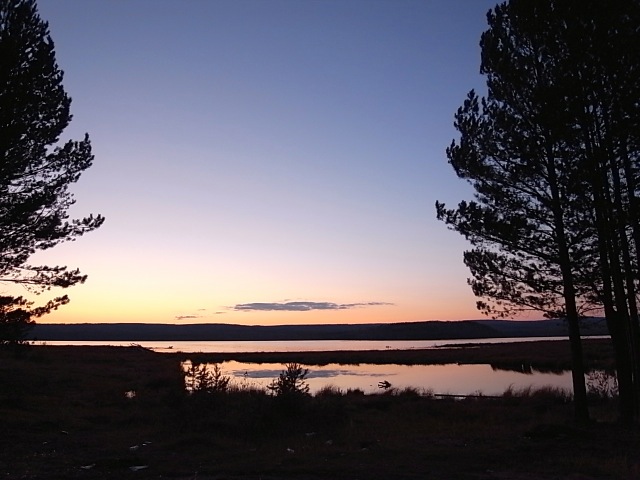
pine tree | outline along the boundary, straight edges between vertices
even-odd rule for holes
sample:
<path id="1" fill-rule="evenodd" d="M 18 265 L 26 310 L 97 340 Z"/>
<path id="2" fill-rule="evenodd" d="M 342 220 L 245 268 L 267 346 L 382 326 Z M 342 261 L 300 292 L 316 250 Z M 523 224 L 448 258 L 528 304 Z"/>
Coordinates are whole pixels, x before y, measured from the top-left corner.
<path id="1" fill-rule="evenodd" d="M 451 210 L 437 202 L 437 217 L 467 237 L 474 247 L 463 257 L 473 276 L 470 282 L 482 311 L 494 315 L 511 315 L 524 309 L 540 310 L 547 316 L 567 318 L 571 343 L 576 418 L 588 419 L 579 325 L 580 315 L 590 309 L 604 309 L 618 353 L 618 372 L 623 400 L 622 418 L 631 418 L 634 392 L 640 384 L 631 367 L 638 364 L 633 329 L 637 323 L 636 286 L 639 277 L 633 218 L 637 219 L 638 151 L 638 76 L 624 74 L 638 71 L 638 9 L 638 1 L 611 1 L 604 10 L 600 2 L 547 0 L 539 2 L 513 0 L 498 6 L 488 13 L 489 30 L 482 35 L 482 73 L 487 76 L 488 95 L 480 100 L 473 91 L 456 115 L 456 126 L 462 137 L 447 150 L 449 160 L 459 177 L 469 180 L 476 190 L 476 199 Z"/>
<path id="2" fill-rule="evenodd" d="M 595 243 L 599 253 L 599 272 L 594 278 L 595 294 L 603 306 L 615 350 L 622 420 L 629 422 L 640 416 L 640 326 L 638 322 L 637 285 L 640 266 L 639 179 L 638 163 L 640 159 L 640 53 L 637 46 L 640 41 L 640 1 L 611 1 L 604 10 L 600 4 L 587 2 L 588 16 L 598 20 L 579 23 L 580 32 L 575 37 L 574 48 L 580 61 L 575 62 L 574 70 L 581 81 L 576 84 L 576 98 L 580 99 L 580 114 L 576 116 L 576 130 L 580 132 L 579 142 L 573 147 L 585 160 L 585 167 L 589 174 L 589 184 L 594 214 L 597 226 Z"/>
<path id="3" fill-rule="evenodd" d="M 30 265 L 27 260 L 37 251 L 51 248 L 62 242 L 70 241 L 101 226 L 104 219 L 101 215 L 70 220 L 67 211 L 75 201 L 68 187 L 78 180 L 82 172 L 91 166 L 94 159 L 88 135 L 79 141 L 69 141 L 59 146 L 60 136 L 71 120 L 70 109 L 71 102 L 62 85 L 63 74 L 56 62 L 53 42 L 49 34 L 48 25 L 38 16 L 35 0 L 0 0 L 0 281 L 24 284 L 37 292 L 54 287 L 66 288 L 85 281 L 86 277 L 77 269 L 69 269 L 64 266 L 44 266 Z M 39 309 L 25 310 L 20 298 L 2 304 L 20 306 L 21 310 L 38 316 L 68 301 L 67 295 L 57 298 Z"/>

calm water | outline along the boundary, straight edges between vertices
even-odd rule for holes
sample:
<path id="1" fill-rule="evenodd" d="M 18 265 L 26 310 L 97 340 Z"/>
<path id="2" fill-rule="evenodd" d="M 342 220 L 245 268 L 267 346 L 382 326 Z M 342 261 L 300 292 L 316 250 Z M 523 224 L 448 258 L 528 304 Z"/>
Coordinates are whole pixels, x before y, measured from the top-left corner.
<path id="1" fill-rule="evenodd" d="M 381 392 L 377 382 L 388 381 L 393 387 L 400 388 L 411 387 L 438 394 L 466 395 L 470 394 L 499 395 L 509 388 L 520 389 L 530 387 L 552 386 L 571 391 L 571 373 L 553 374 L 536 372 L 529 374 L 494 369 L 489 365 L 459 365 L 455 364 L 443 365 L 374 365 L 370 364 L 348 365 L 330 364 L 323 366 L 308 366 L 309 371 L 308 382 L 312 394 L 326 386 L 334 386 L 343 390 L 359 388 L 366 393 Z M 223 373 L 231 377 L 233 382 L 240 385 L 266 387 L 284 368 L 282 364 L 257 364 L 229 361 L 220 364 Z"/>
<path id="2" fill-rule="evenodd" d="M 493 369 L 490 365 L 373 365 L 369 364 L 351 365 L 330 364 L 323 366 L 309 366 L 308 382 L 312 393 L 330 384 L 343 390 L 359 388 L 366 393 L 381 392 L 377 382 L 387 381 L 395 388 L 411 387 L 439 394 L 465 395 L 470 394 L 499 395 L 509 388 L 517 389 L 549 386 L 562 388 L 570 392 L 572 388 L 570 371 L 559 374 L 537 372 L 525 373 Z M 484 343 L 523 342 L 541 340 L 564 340 L 566 337 L 532 337 L 468 340 L 408 341 L 205 341 L 198 342 L 190 341 L 143 341 L 134 343 L 158 352 L 267 352 L 414 349 L 435 348 L 439 346 Z M 230 376 L 235 383 L 263 387 L 275 379 L 284 368 L 282 364 L 257 364 L 229 361 L 220 364 L 224 374 Z M 123 341 L 49 341 L 44 343 L 50 345 L 130 346 L 133 342 Z"/>
<path id="3" fill-rule="evenodd" d="M 320 340 L 298 341 L 139 341 L 135 342 L 127 341 L 55 341 L 35 342 L 39 344 L 56 345 L 121 346 L 129 346 L 133 343 L 158 352 L 186 352 L 190 353 L 201 352 L 205 353 L 222 352 L 263 352 L 338 351 L 402 349 L 415 349 L 434 348 L 445 345 L 455 345 L 485 343 L 523 342 L 545 340 L 565 340 L 567 337 L 528 337 L 526 338 L 501 338 L 450 340 L 373 341 L 365 340 Z"/>

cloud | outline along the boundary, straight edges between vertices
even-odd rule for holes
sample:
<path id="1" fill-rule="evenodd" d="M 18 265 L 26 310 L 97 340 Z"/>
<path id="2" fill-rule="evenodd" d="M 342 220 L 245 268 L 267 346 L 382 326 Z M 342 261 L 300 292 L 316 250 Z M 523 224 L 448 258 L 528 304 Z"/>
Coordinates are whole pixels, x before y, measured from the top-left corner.
<path id="1" fill-rule="evenodd" d="M 341 304 L 330 302 L 291 301 L 287 302 L 263 303 L 260 302 L 240 304 L 234 305 L 233 309 L 237 311 L 301 311 L 324 310 L 344 310 L 356 308 L 372 306 L 394 305 L 386 302 L 371 302 L 359 303 Z"/>
<path id="2" fill-rule="evenodd" d="M 207 308 L 199 308 L 195 309 L 190 310 L 197 313 L 177 315 L 173 318 L 178 321 L 183 320 L 205 318 L 209 316 Z M 218 314 L 221 312 L 216 312 L 213 314 Z"/>
<path id="3" fill-rule="evenodd" d="M 204 308 L 199 308 L 194 311 L 198 313 L 191 314 L 187 314 L 177 315 L 173 318 L 177 321 L 195 319 L 207 318 L 213 315 L 219 315 L 228 313 L 223 311 L 217 311 L 209 313 L 208 309 Z"/>

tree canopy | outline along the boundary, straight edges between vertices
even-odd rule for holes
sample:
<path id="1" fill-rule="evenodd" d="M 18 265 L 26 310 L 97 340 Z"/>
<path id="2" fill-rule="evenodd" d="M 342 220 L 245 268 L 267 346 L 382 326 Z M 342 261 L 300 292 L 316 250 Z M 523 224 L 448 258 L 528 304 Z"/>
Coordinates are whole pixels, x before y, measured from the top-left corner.
<path id="1" fill-rule="evenodd" d="M 31 265 L 28 260 L 35 252 L 51 248 L 63 242 L 70 241 L 99 227 L 105 219 L 99 215 L 76 219 L 69 219 L 68 210 L 76 202 L 69 188 L 92 163 L 94 159 L 88 134 L 80 141 L 70 140 L 60 145 L 60 136 L 71 120 L 70 108 L 71 100 L 62 86 L 63 73 L 56 63 L 54 44 L 49 33 L 48 24 L 38 16 L 35 0 L 0 0 L 0 281 L 22 284 L 37 292 L 56 287 L 66 288 L 85 281 L 87 277 L 78 270 L 62 266 Z M 20 309 L 35 315 L 41 315 L 67 302 L 67 296 L 61 296 L 41 307 L 31 310 L 24 310 L 27 304 L 8 300 L 5 305 L 20 305 Z"/>
<path id="2" fill-rule="evenodd" d="M 463 201 L 454 210 L 436 202 L 437 217 L 469 240 L 473 248 L 463 255 L 473 277 L 468 281 L 478 298 L 478 309 L 492 316 L 512 316 L 528 310 L 541 311 L 547 316 L 568 320 L 574 365 L 574 390 L 577 417 L 587 418 L 579 324 L 580 317 L 590 311 L 605 311 L 616 348 L 621 395 L 633 391 L 634 375 L 625 373 L 627 366 L 639 364 L 634 352 L 633 326 L 638 324 L 635 294 L 638 277 L 638 245 L 632 232 L 637 228 L 638 142 L 638 75 L 631 80 L 626 72 L 638 72 L 638 46 L 639 1 L 611 1 L 605 10 L 600 2 L 548 0 L 537 2 L 513 0 L 497 6 L 488 13 L 489 28 L 481 37 L 481 73 L 487 77 L 487 95 L 481 98 L 472 90 L 454 118 L 461 138 L 447 149 L 447 155 L 458 176 L 470 182 L 476 192 L 474 201 Z M 624 415 L 633 416 L 630 409 Z"/>

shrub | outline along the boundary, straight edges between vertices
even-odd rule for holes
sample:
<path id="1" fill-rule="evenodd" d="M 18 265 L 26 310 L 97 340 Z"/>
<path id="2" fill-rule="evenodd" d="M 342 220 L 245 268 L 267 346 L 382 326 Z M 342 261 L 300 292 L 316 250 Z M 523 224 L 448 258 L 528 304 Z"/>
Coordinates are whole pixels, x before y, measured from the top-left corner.
<path id="1" fill-rule="evenodd" d="M 536 388 L 528 386 L 518 390 L 511 385 L 505 391 L 502 396 L 505 399 L 521 401 L 527 400 L 528 401 L 534 400 L 534 401 L 559 404 L 565 404 L 572 401 L 572 393 L 560 387 L 548 386 L 544 386 Z"/>
<path id="2" fill-rule="evenodd" d="M 309 370 L 296 363 L 285 364 L 286 370 L 282 371 L 277 379 L 275 379 L 266 387 L 276 396 L 305 396 L 309 395 L 309 386 L 306 380 Z"/>
<path id="3" fill-rule="evenodd" d="M 191 393 L 205 392 L 206 393 L 226 393 L 229 389 L 230 377 L 223 374 L 222 370 L 219 364 L 215 364 L 211 370 L 207 364 L 195 364 L 190 362 L 184 374 L 185 376 L 185 383 L 187 390 Z"/>
<path id="4" fill-rule="evenodd" d="M 606 400 L 614 398 L 618 396 L 618 387 L 616 374 L 614 373 L 603 370 L 595 370 L 588 373 L 586 381 L 587 391 L 589 395 L 600 400 Z"/>
<path id="5" fill-rule="evenodd" d="M 348 390 L 347 388 L 346 395 L 349 396 L 359 396 L 357 397 L 363 396 L 366 394 L 365 393 L 362 389 L 358 388 L 353 388 L 355 389 L 350 388 Z"/>
<path id="6" fill-rule="evenodd" d="M 419 398 L 423 396 L 423 391 L 417 388 L 413 387 L 405 387 L 401 389 L 398 389 L 394 394 L 397 396 L 408 398 Z"/>
<path id="7" fill-rule="evenodd" d="M 319 398 L 326 397 L 343 397 L 343 392 L 339 387 L 332 385 L 326 385 L 316 392 L 315 397 Z"/>

